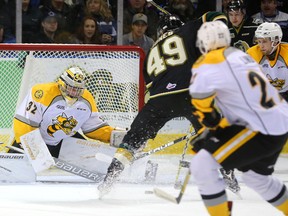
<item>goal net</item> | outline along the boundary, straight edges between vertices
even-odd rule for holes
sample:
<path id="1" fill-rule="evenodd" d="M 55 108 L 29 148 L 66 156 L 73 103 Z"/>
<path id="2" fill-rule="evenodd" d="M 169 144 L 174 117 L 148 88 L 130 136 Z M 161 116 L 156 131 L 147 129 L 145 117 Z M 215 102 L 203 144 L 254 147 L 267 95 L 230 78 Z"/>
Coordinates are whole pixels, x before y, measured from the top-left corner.
<path id="1" fill-rule="evenodd" d="M 6 151 L 5 145 L 10 145 L 13 140 L 12 121 L 17 107 L 22 101 L 31 87 L 35 84 L 40 83 L 55 82 L 64 70 L 70 66 L 77 65 L 85 70 L 87 78 L 87 88 L 95 98 L 98 109 L 102 116 L 110 125 L 125 128 L 129 127 L 132 121 L 138 112 L 139 108 L 143 106 L 144 85 L 141 70 L 143 64 L 144 54 L 141 48 L 130 46 L 107 46 L 85 45 L 58 45 L 54 44 L 50 45 L 36 44 L 4 44 L 0 46 L 0 83 L 1 87 L 0 96 L 0 142 L 5 143 L 0 146 L 0 152 Z"/>

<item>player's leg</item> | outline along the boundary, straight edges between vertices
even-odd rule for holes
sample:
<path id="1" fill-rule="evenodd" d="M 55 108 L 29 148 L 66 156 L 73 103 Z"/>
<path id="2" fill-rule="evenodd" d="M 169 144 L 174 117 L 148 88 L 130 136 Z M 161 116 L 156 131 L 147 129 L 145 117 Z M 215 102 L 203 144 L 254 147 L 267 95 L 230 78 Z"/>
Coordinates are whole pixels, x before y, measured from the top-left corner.
<path id="1" fill-rule="evenodd" d="M 245 167 L 241 168 L 241 170 L 245 171 L 242 178 L 246 185 L 255 190 L 262 198 L 275 207 L 284 213 L 284 215 L 288 215 L 288 194 L 287 187 L 280 180 L 276 178 L 272 175 L 274 171 L 274 167 L 278 158 L 282 148 L 285 144 L 287 139 L 285 135 L 283 136 L 262 136 L 262 138 L 258 141 L 262 143 L 262 148 L 266 153 L 267 156 L 257 161 L 252 164 Z"/>
<path id="2" fill-rule="evenodd" d="M 107 173 L 102 184 L 99 185 L 98 188 L 100 192 L 100 196 L 104 196 L 106 194 L 110 191 L 113 184 L 118 180 L 120 175 L 126 166 L 132 164 L 134 157 L 134 153 L 145 146 L 147 140 L 156 136 L 158 131 L 162 128 L 167 121 L 171 119 L 165 118 L 155 105 L 153 100 L 152 102 L 150 101 L 146 104 L 138 114 L 131 125 L 131 128 L 124 137 L 122 142 L 117 150 L 111 163 L 108 168 Z"/>
<path id="3" fill-rule="evenodd" d="M 288 215 L 288 192 L 286 187 L 279 179 L 275 178 L 271 175 L 262 175 L 255 172 L 251 170 L 247 171 L 248 172 L 243 173 L 242 178 L 244 182 L 246 185 L 254 190 L 265 200 L 284 213 L 284 215 Z"/>
<path id="4" fill-rule="evenodd" d="M 231 126 L 224 128 L 219 128 L 211 134 L 209 134 L 207 139 L 200 140 L 202 143 L 202 149 L 194 157 L 191 163 L 191 172 L 194 177 L 205 205 L 211 216 L 221 215 L 228 216 L 230 213 L 225 188 L 224 180 L 219 177 L 218 169 L 222 166 L 226 169 L 232 169 L 242 165 L 246 159 L 245 152 L 240 151 L 241 147 L 246 145 L 245 141 L 249 141 L 257 134 L 239 126 Z M 225 163 L 227 159 L 229 162 Z"/>
<path id="5" fill-rule="evenodd" d="M 225 190 L 225 185 L 223 179 L 219 177 L 218 169 L 221 167 L 217 161 L 213 157 L 209 152 L 204 149 L 202 149 L 194 156 L 191 162 L 191 172 L 194 178 L 197 185 L 203 201 L 210 215 L 215 216 L 230 216 L 230 211 L 228 205 L 227 196 Z"/>

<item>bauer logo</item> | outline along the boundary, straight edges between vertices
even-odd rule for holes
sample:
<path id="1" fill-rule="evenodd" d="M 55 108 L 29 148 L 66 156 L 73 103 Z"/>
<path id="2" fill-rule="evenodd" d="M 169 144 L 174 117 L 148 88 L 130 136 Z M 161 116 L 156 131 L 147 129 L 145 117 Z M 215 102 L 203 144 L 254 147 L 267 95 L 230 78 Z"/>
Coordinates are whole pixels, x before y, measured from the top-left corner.
<path id="1" fill-rule="evenodd" d="M 0 157 L 0 159 L 24 159 L 24 155 L 13 155 L 5 153 L 6 154 L 1 154 Z"/>
<path id="2" fill-rule="evenodd" d="M 99 182 L 103 180 L 103 176 L 97 174 L 73 165 L 71 164 L 63 163 L 65 162 L 61 161 L 58 159 L 55 164 L 59 169 L 64 170 L 73 174 L 84 177 L 85 178 L 89 179 L 96 182 Z"/>

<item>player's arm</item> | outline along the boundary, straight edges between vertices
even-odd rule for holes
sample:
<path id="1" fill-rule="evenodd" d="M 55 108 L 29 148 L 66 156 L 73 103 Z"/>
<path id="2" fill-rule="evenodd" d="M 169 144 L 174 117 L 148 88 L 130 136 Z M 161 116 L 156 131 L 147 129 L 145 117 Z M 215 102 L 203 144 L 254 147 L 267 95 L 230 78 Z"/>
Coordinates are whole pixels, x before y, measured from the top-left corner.
<path id="1" fill-rule="evenodd" d="M 118 131 L 127 131 L 124 129 L 118 129 L 120 128 L 110 126 L 108 123 L 101 118 L 97 108 L 96 103 L 92 95 L 91 94 L 87 94 L 87 98 L 86 99 L 90 102 L 91 108 L 91 113 L 92 111 L 90 118 L 83 124 L 81 128 L 85 136 L 89 138 L 101 141 L 107 143 L 113 142 L 115 141 L 110 138 L 113 137 L 113 132 Z"/>
<path id="2" fill-rule="evenodd" d="M 41 120 L 40 105 L 39 103 L 35 101 L 35 96 L 34 96 L 37 90 L 33 89 L 32 89 L 28 95 L 25 98 L 17 110 L 13 120 L 13 127 L 15 139 L 16 143 L 20 143 L 20 138 L 21 136 L 30 132 L 34 130 L 39 127 Z"/>
<path id="3" fill-rule="evenodd" d="M 207 96 L 208 97 L 197 99 L 199 98 L 193 98 L 192 97 L 191 102 L 195 109 L 194 113 L 193 113 L 204 126 L 208 128 L 215 128 L 219 123 L 221 119 L 221 115 L 217 110 L 214 105 L 214 102 L 215 94 L 211 94 L 213 95 Z"/>

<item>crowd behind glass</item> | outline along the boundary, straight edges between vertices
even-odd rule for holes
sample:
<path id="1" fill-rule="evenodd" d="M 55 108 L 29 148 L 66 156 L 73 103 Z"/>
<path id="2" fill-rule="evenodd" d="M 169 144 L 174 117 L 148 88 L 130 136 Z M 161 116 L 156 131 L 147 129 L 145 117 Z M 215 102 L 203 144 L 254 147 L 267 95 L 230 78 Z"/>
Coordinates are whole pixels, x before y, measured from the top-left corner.
<path id="1" fill-rule="evenodd" d="M 117 0 L 22 0 L 22 43 L 48 43 L 71 44 L 96 44 L 117 45 Z M 242 14 L 229 14 L 229 10 L 227 10 L 227 4 L 232 0 L 222 0 L 222 10 L 227 16 L 229 20 L 229 28 L 234 46 L 244 47 L 232 38 L 237 38 L 237 34 L 246 24 L 257 26 L 264 22 L 275 22 L 279 24 L 284 32 L 283 41 L 287 41 L 288 17 L 288 0 L 254 0 L 252 1 L 244 0 Z M 157 24 L 160 18 L 163 14 L 153 6 L 144 0 L 124 0 L 123 23 L 123 45 L 136 45 L 142 47 L 146 53 L 157 38 Z M 171 13 L 177 15 L 184 23 L 190 20 L 196 19 L 208 11 L 216 10 L 216 0 L 155 0 L 156 3 Z M 15 31 L 16 15 L 16 1 L 0 0 L 0 43 L 16 43 Z M 251 38 L 247 39 L 247 45 L 251 46 Z M 237 16 L 241 19 L 237 21 Z"/>

